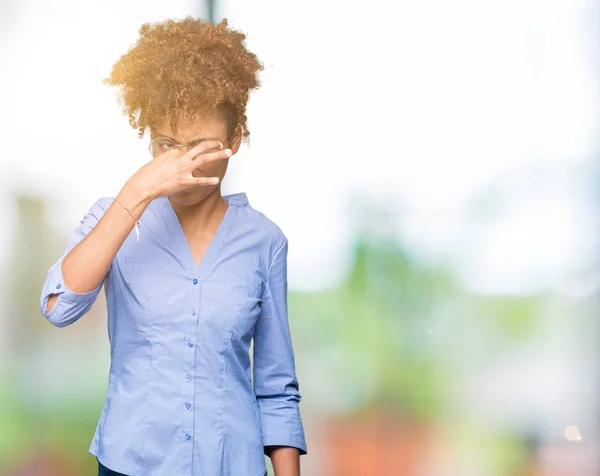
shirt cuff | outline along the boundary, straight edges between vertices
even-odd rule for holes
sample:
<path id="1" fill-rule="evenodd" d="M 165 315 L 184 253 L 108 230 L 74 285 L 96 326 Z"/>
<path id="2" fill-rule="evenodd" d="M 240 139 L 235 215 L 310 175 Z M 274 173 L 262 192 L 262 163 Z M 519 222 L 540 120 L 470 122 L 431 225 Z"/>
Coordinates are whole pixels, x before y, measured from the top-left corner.
<path id="1" fill-rule="evenodd" d="M 298 435 L 268 435 L 263 437 L 263 446 L 286 446 L 298 448 L 301 456 L 307 454 L 307 447 L 304 436 Z"/>
<path id="2" fill-rule="evenodd" d="M 60 327 L 62 323 L 57 320 L 57 316 L 60 316 L 58 309 L 64 306 L 71 307 L 76 307 L 87 304 L 97 295 L 103 283 L 101 282 L 95 289 L 85 293 L 77 293 L 72 290 L 65 284 L 62 273 L 62 262 L 59 262 L 55 268 L 51 273 L 45 287 L 41 302 L 41 310 L 43 315 L 55 325 Z M 58 297 L 53 306 L 50 312 L 46 312 L 48 301 L 52 294 L 58 294 Z M 64 323 L 66 326 L 68 323 Z"/>

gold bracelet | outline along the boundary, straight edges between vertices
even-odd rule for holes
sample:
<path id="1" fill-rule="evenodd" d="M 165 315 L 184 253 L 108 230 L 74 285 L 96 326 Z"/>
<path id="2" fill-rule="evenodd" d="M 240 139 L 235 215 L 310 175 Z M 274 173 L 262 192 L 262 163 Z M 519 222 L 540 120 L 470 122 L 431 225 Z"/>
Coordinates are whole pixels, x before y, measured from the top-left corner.
<path id="1" fill-rule="evenodd" d="M 134 220 L 135 222 L 135 228 L 137 240 L 139 243 L 139 227 L 141 223 L 140 220 L 135 217 L 130 211 L 121 201 L 121 200 L 116 197 L 115 198 L 114 200 L 118 202 L 128 213 Z"/>

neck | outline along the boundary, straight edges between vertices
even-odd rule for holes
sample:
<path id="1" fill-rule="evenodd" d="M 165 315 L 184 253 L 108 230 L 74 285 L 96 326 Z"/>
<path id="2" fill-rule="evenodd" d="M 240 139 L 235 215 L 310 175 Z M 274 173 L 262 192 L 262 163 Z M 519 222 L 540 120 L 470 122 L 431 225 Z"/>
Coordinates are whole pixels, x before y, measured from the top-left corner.
<path id="1" fill-rule="evenodd" d="M 214 220 L 218 217 L 220 219 L 227 208 L 228 204 L 227 200 L 222 198 L 220 187 L 216 187 L 214 191 L 200 202 L 194 205 L 187 206 L 178 204 L 169 198 L 170 202 L 178 217 L 181 224 L 182 228 L 192 231 L 204 229 Z"/>

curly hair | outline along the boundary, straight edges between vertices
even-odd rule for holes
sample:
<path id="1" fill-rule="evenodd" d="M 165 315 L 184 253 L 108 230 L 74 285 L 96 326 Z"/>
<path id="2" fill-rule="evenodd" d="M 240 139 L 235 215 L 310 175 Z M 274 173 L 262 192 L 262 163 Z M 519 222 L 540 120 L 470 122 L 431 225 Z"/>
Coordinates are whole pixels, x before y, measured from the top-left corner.
<path id="1" fill-rule="evenodd" d="M 198 114 L 203 115 L 219 114 L 228 124 L 230 135 L 239 124 L 243 139 L 248 139 L 246 108 L 250 92 L 261 85 L 257 73 L 264 68 L 256 55 L 247 50 L 245 43 L 246 35 L 229 27 L 226 18 L 218 25 L 188 16 L 184 19 L 142 24 L 137 42 L 113 65 L 111 73 L 104 83 L 118 88 L 118 99 L 133 128 L 138 130 L 140 139 L 148 126 L 152 134 L 157 120 L 168 118 L 174 131 L 179 118 L 192 119 Z"/>

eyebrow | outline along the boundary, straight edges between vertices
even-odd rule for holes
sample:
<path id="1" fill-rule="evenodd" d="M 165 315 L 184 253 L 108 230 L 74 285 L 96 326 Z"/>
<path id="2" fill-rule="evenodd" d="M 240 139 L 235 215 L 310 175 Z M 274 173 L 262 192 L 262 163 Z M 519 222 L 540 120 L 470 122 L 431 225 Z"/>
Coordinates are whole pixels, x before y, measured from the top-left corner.
<path id="1" fill-rule="evenodd" d="M 216 140 L 215 138 L 209 137 L 199 137 L 191 140 L 188 143 L 199 141 L 210 140 Z M 158 138 L 160 137 L 169 139 L 174 142 L 179 143 L 178 141 L 173 138 L 163 134 L 156 132 L 156 137 L 154 138 Z"/>

